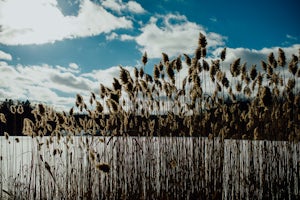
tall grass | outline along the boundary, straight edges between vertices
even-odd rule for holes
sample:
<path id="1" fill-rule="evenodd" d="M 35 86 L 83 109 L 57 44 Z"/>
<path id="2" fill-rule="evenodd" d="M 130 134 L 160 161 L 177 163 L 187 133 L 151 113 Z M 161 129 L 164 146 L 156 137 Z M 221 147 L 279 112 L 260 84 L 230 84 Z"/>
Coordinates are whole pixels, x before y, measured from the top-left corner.
<path id="1" fill-rule="evenodd" d="M 241 59 L 237 58 L 228 66 L 223 66 L 226 59 L 226 48 L 221 53 L 219 59 L 207 60 L 206 37 L 200 33 L 197 47 L 193 56 L 184 54 L 173 59 L 163 52 L 161 62 L 154 66 L 153 76 L 144 72 L 144 67 L 148 61 L 146 51 L 142 57 L 143 68 L 135 69 L 133 77 L 127 69 L 120 66 L 120 77 L 115 79 L 111 88 L 100 84 L 99 94 L 92 92 L 87 103 L 81 95 L 77 93 L 75 106 L 68 111 L 58 112 L 43 104 L 36 105 L 32 112 L 34 119 L 24 118 L 23 123 L 23 133 L 30 142 L 26 145 L 22 144 L 22 151 L 26 157 L 19 166 L 17 156 L 24 157 L 18 150 L 20 144 L 6 133 L 6 143 L 1 142 L 1 168 L 0 196 L 14 199 L 111 199 L 130 198 L 153 199 L 233 198 L 282 198 L 287 195 L 291 198 L 299 198 L 299 173 L 300 105 L 298 56 L 294 55 L 288 61 L 282 49 L 278 49 L 278 59 L 271 52 L 266 61 L 261 61 L 261 69 L 253 64 L 249 71 L 246 63 L 241 63 Z M 11 106 L 10 111 L 14 116 L 25 111 L 19 106 Z M 0 112 L 0 125 L 5 124 L 8 116 Z M 187 66 L 187 76 L 183 77 L 180 72 Z"/>

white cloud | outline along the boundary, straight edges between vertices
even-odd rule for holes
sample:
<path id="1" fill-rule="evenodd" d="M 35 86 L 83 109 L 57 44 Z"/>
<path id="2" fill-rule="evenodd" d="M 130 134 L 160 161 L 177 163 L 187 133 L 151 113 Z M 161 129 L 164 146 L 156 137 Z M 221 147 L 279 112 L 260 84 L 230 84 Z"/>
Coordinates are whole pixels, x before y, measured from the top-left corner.
<path id="1" fill-rule="evenodd" d="M 0 60 L 8 60 L 8 61 L 12 60 L 12 56 L 10 54 L 0 50 Z"/>
<path id="2" fill-rule="evenodd" d="M 122 41 L 126 41 L 133 40 L 136 39 L 134 37 L 127 34 L 122 34 L 120 37 L 121 42 Z"/>
<path id="3" fill-rule="evenodd" d="M 2 29 L 0 33 L 0 43 L 10 45 L 39 44 L 47 43 L 70 38 L 84 37 L 96 35 L 103 33 L 108 33 L 115 29 L 126 28 L 124 29 L 132 28 L 132 21 L 124 17 L 117 17 L 108 12 L 102 7 L 88 0 L 81 0 L 80 9 L 77 16 L 64 16 L 57 6 L 56 0 L 45 0 L 41 1 L 37 0 L 20 1 L 16 0 L 11 0 L 9 1 L 0 1 L 0 22 Z"/>
<path id="4" fill-rule="evenodd" d="M 216 17 L 212 17 L 208 19 L 213 22 L 217 22 L 218 21 Z"/>
<path id="5" fill-rule="evenodd" d="M 114 32 L 112 33 L 111 34 L 106 36 L 106 40 L 110 41 L 115 39 L 119 36 Z"/>
<path id="6" fill-rule="evenodd" d="M 75 98 L 76 94 L 81 94 L 87 102 L 91 91 L 93 91 L 99 94 L 99 87 L 100 83 L 111 88 L 114 76 L 118 79 L 120 68 L 115 66 L 104 70 L 96 70 L 86 73 L 80 73 L 71 70 L 78 70 L 78 65 L 74 63 L 70 63 L 68 67 L 59 66 L 41 65 L 30 66 L 18 65 L 14 66 L 2 61 L 0 64 L 1 77 L 0 82 L 0 101 L 5 99 L 24 100 L 28 99 L 32 102 L 42 102 L 52 106 L 58 109 L 68 109 L 75 105 Z M 134 72 L 133 67 L 123 67 L 130 72 L 132 76 Z"/>
<path id="7" fill-rule="evenodd" d="M 92 71 L 88 73 L 82 74 L 82 77 L 89 79 L 97 83 L 96 87 L 93 88 L 96 89 L 97 89 L 100 83 L 108 87 L 112 87 L 113 80 L 114 76 L 115 78 L 119 78 L 120 68 L 119 66 L 114 66 L 109 68 L 101 70 L 102 69 L 96 70 L 92 70 Z M 133 78 L 134 75 L 134 69 L 133 67 L 125 66 L 124 69 L 127 69 L 130 73 Z"/>
<path id="8" fill-rule="evenodd" d="M 227 48 L 226 51 L 226 58 L 223 64 L 228 70 L 231 62 L 232 63 L 235 59 L 240 58 L 241 58 L 241 64 L 247 61 L 247 65 L 250 69 L 251 65 L 256 64 L 260 69 L 261 60 L 263 60 L 267 62 L 268 55 L 272 52 L 273 52 L 276 59 L 277 59 L 278 55 L 278 49 L 281 48 L 285 53 L 286 60 L 287 64 L 290 60 L 293 54 L 297 54 L 297 53 L 300 48 L 300 44 L 296 44 L 288 47 L 277 47 L 265 48 L 258 50 L 254 49 L 242 48 Z M 213 51 L 213 59 L 219 58 L 220 54 L 220 52 L 224 49 L 222 48 L 218 48 Z"/>
<path id="9" fill-rule="evenodd" d="M 70 63 L 69 66 L 70 68 L 75 70 L 79 69 L 79 66 L 75 63 Z"/>
<path id="10" fill-rule="evenodd" d="M 127 3 L 127 7 L 128 11 L 135 13 L 144 13 L 145 11 L 142 6 L 138 3 L 134 1 L 130 1 Z"/>
<path id="11" fill-rule="evenodd" d="M 136 42 L 140 47 L 140 52 L 147 52 L 149 58 L 161 58 L 161 52 L 165 52 L 170 56 L 176 56 L 179 54 L 185 53 L 192 54 L 198 43 L 199 34 L 200 32 L 207 36 L 208 43 L 208 47 L 216 47 L 224 45 L 224 41 L 226 38 L 216 33 L 207 32 L 205 28 L 193 22 L 188 21 L 186 17 L 182 15 L 176 14 L 169 14 L 164 16 L 158 15 L 155 16 L 150 19 L 148 24 L 141 28 L 141 34 L 135 38 Z"/>
<path id="12" fill-rule="evenodd" d="M 122 0 L 103 0 L 102 2 L 102 6 L 109 9 L 114 11 L 121 15 L 122 11 L 126 11 L 137 14 L 141 14 L 145 12 L 146 12 L 142 6 L 138 3 L 135 1 L 129 1 L 126 3 L 122 2 Z"/>
<path id="13" fill-rule="evenodd" d="M 297 40 L 298 38 L 288 34 L 287 33 L 286 38 L 293 40 Z"/>
<path id="14" fill-rule="evenodd" d="M 121 13 L 122 7 L 122 5 L 120 1 L 112 0 L 105 0 L 103 1 L 102 2 L 102 6 L 104 6 L 104 7 L 112 10 L 118 12 L 116 13 Z"/>
<path id="15" fill-rule="evenodd" d="M 54 105 L 59 108 L 65 108 L 70 107 L 74 105 L 74 98 L 76 93 L 80 93 L 84 95 L 87 95 L 90 89 L 93 88 L 95 83 L 92 81 L 79 75 L 78 76 L 73 73 L 68 71 L 69 68 L 59 67 L 53 67 L 48 65 L 34 66 L 26 66 L 20 65 L 12 66 L 2 61 L 0 64 L 1 75 L 0 84 L 0 93 L 5 94 L 0 97 L 2 101 L 2 98 L 23 99 L 23 100 L 28 99 L 35 102 L 44 102 L 50 105 Z"/>

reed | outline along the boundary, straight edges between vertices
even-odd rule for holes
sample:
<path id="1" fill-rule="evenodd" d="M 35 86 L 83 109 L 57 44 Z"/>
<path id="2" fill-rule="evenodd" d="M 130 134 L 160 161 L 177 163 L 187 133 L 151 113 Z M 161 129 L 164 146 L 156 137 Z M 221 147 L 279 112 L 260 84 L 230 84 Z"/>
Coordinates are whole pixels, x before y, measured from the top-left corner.
<path id="1" fill-rule="evenodd" d="M 291 199 L 299 197 L 299 170 L 296 170 L 299 162 L 300 116 L 300 106 L 298 57 L 294 54 L 289 60 L 282 49 L 278 49 L 278 59 L 271 52 L 266 60 L 261 62 L 262 71 L 254 65 L 248 70 L 245 62 L 241 64 L 241 58 L 237 58 L 228 66 L 223 66 L 228 52 L 225 47 L 218 58 L 211 61 L 207 59 L 207 41 L 205 36 L 200 32 L 197 47 L 193 56 L 184 54 L 174 58 L 169 57 L 166 53 L 162 53 L 161 61 L 153 67 L 153 75 L 148 74 L 143 70 L 148 61 L 147 52 L 142 55 L 143 66 L 134 69 L 133 78 L 126 68 L 120 66 L 120 76 L 113 79 L 112 87 L 107 87 L 100 83 L 99 94 L 90 93 L 89 103 L 85 103 L 84 98 L 80 93 L 75 96 L 75 106 L 68 112 L 59 112 L 44 104 L 36 104 L 31 111 L 32 118 L 26 116 L 22 121 L 22 132 L 29 140 L 29 163 L 18 165 L 8 162 L 11 150 L 15 156 L 16 149 L 10 150 L 10 146 L 22 144 L 22 139 L 12 137 L 7 131 L 8 122 L 17 120 L 27 112 L 22 105 L 11 105 L 6 108 L 9 112 L 0 112 L 0 130 L 5 136 L 7 144 L 1 143 L 0 197 L 35 199 L 63 198 L 70 199 L 92 199 L 105 198 L 113 199 L 128 198 L 174 199 L 213 198 L 247 199 L 253 195 L 258 198 L 282 198 L 285 194 Z M 10 174 L 8 188 L 3 184 L 4 169 Z M 180 71 L 187 66 L 188 75 L 182 78 Z M 8 165 L 14 165 L 19 173 L 14 174 Z M 7 147 L 7 154 L 2 154 Z"/>

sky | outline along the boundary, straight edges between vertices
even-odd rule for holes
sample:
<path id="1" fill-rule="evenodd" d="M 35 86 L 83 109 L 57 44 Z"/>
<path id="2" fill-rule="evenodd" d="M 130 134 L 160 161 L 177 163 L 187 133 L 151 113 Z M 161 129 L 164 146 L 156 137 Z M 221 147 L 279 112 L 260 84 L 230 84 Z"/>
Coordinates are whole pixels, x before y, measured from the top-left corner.
<path id="1" fill-rule="evenodd" d="M 149 61 L 145 68 L 148 73 L 152 74 L 154 64 L 160 61 L 162 52 L 167 53 L 170 58 L 175 57 L 184 53 L 192 55 L 197 45 L 198 37 L 200 32 L 207 36 L 208 44 L 208 57 L 212 59 L 217 57 L 223 48 L 227 47 L 227 56 L 226 60 L 228 64 L 238 57 L 250 64 L 258 64 L 261 59 L 266 59 L 270 52 L 276 53 L 279 47 L 284 49 L 288 59 L 291 54 L 298 54 L 300 46 L 299 5 L 298 0 L 244 0 L 221 1 L 213 0 L 208 1 L 198 0 L 139 0 L 135 1 L 115 0 L 0 0 L 0 101 L 5 99 L 26 100 L 46 103 L 58 109 L 66 109 L 74 105 L 76 93 L 87 96 L 92 91 L 97 91 L 101 83 L 110 87 L 114 77 L 118 77 L 120 64 L 132 72 L 134 67 L 142 67 L 141 58 L 143 53 L 147 52 Z"/>

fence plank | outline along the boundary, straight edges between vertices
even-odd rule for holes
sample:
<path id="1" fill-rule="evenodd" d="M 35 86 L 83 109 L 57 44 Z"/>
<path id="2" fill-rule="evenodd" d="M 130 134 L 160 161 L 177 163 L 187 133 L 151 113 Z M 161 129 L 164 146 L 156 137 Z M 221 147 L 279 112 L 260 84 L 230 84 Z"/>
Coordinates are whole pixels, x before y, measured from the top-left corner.
<path id="1" fill-rule="evenodd" d="M 272 141 L 222 140 L 218 138 L 211 139 L 198 137 L 76 137 L 68 138 L 64 137 L 60 139 L 46 137 L 33 139 L 26 137 L 21 137 L 18 144 L 13 136 L 7 140 L 1 137 L 0 142 L 0 199 L 6 199 L 10 192 L 15 198 L 40 199 L 64 198 L 69 199 L 129 199 L 133 198 L 148 199 L 197 199 L 201 198 L 246 199 L 262 199 L 269 198 L 280 199 L 284 198 L 293 199 L 299 198 L 300 162 L 300 143 Z M 107 163 L 110 167 L 110 171 L 105 173 L 96 169 L 96 163 Z M 91 152 L 95 158 L 91 160 Z M 49 165 L 49 170 L 46 166 L 46 161 Z"/>

